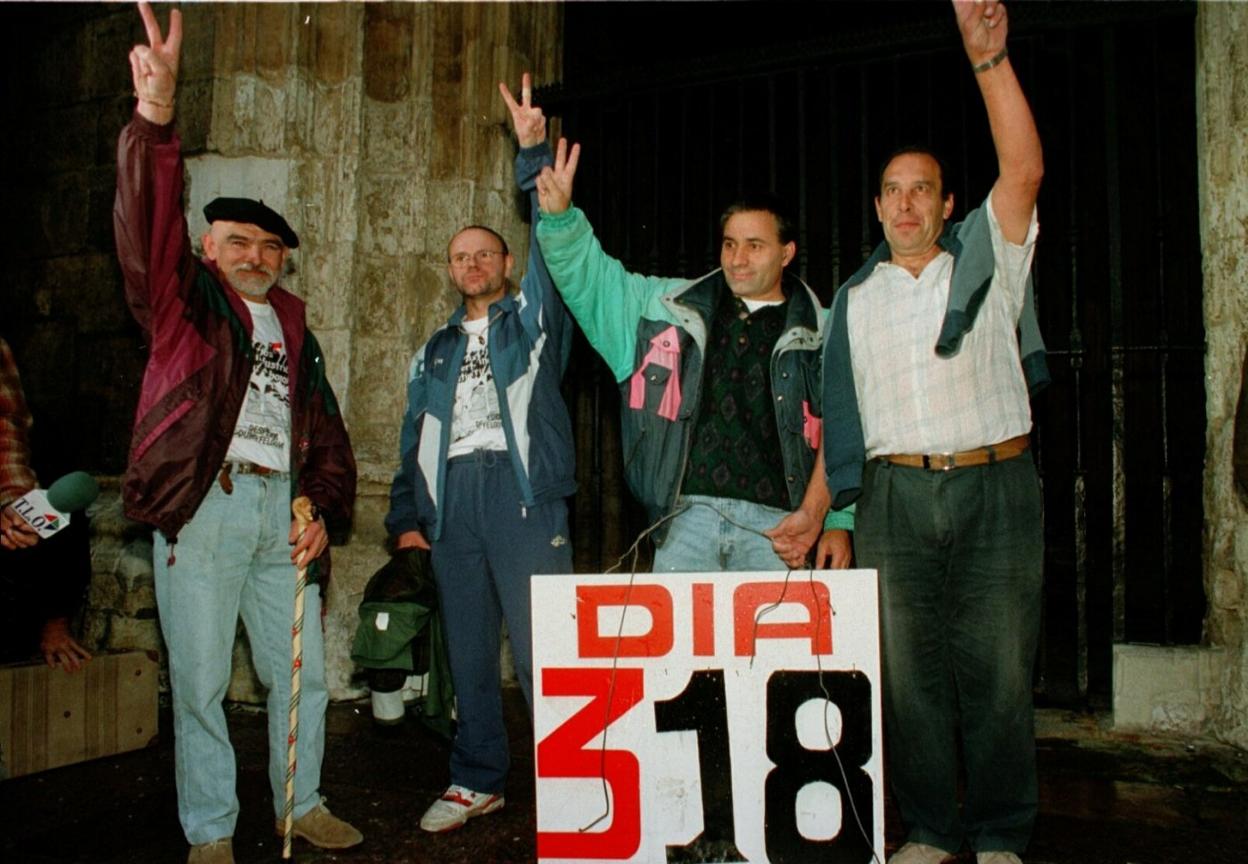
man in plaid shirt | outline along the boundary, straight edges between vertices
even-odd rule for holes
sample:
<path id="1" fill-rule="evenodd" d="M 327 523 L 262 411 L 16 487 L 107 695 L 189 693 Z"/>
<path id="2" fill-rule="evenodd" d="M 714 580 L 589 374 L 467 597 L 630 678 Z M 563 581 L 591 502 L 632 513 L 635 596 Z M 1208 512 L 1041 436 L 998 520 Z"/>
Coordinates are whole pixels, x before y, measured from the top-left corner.
<path id="1" fill-rule="evenodd" d="M 0 509 L 0 545 L 7 549 L 33 546 L 39 536 L 14 511 L 10 503 L 37 485 L 35 475 L 29 464 L 30 458 L 28 434 L 32 421 L 26 405 L 16 364 L 8 344 L 0 338 Z"/>
<path id="2" fill-rule="evenodd" d="M 8 344 L 0 338 L 0 571 L 4 574 L 0 579 L 0 660 L 27 659 L 36 644 L 49 666 L 59 665 L 72 673 L 92 657 L 69 633 L 69 621 L 90 575 L 85 522 L 79 519 L 53 540 L 40 544 L 38 533 L 15 512 L 12 503 L 38 484 L 31 463 L 29 432 L 32 423 L 13 356 Z"/>

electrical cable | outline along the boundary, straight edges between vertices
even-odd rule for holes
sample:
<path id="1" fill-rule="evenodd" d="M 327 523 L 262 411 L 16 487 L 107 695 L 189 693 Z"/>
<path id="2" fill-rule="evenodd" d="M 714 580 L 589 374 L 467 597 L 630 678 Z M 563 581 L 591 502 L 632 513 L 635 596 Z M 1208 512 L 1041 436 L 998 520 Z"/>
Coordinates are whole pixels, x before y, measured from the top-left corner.
<path id="1" fill-rule="evenodd" d="M 628 556 L 632 554 L 632 564 L 614 645 L 608 690 L 605 702 L 605 712 L 600 753 L 600 777 L 605 810 L 592 821 L 578 829 L 578 833 L 585 833 L 610 816 L 611 811 L 609 791 L 605 775 L 605 763 L 607 747 L 607 737 L 610 726 L 610 711 L 613 700 L 617 677 L 619 652 L 622 641 L 622 631 L 636 577 L 641 542 L 663 524 L 690 509 L 691 503 L 685 505 L 662 517 L 638 535 L 633 543 L 605 573 L 615 572 Z"/>
<path id="2" fill-rule="evenodd" d="M 836 762 L 843 782 L 843 787 L 860 834 L 866 843 L 876 864 L 882 864 L 880 856 L 862 821 L 857 805 L 850 791 L 850 785 L 847 773 L 831 736 L 828 719 L 829 710 L 833 702 L 824 680 L 824 672 L 820 655 L 815 653 L 818 683 L 824 697 L 823 712 L 823 729 L 826 740 Z M 815 594 L 813 575 L 813 567 L 809 572 L 808 578 L 813 598 Z M 818 629 L 818 618 L 815 620 L 815 640 L 817 645 L 819 636 Z M 835 609 L 831 613 L 835 617 Z"/>

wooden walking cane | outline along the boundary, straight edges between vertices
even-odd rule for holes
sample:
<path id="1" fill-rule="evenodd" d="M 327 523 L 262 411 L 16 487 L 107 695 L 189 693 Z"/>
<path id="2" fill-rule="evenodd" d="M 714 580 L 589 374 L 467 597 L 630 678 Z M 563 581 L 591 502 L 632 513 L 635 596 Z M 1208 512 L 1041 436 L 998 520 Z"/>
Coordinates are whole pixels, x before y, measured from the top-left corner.
<path id="1" fill-rule="evenodd" d="M 297 764 L 296 751 L 298 736 L 298 710 L 300 698 L 302 655 L 302 633 L 304 614 L 304 595 L 306 584 L 305 549 L 296 560 L 297 571 L 294 600 L 294 617 L 291 632 L 292 648 L 291 682 L 288 727 L 288 742 L 284 812 L 284 826 L 282 859 L 290 859 L 292 854 L 293 830 L 294 783 Z M 300 538 L 313 519 L 312 501 L 301 495 L 292 502 L 292 513 L 299 526 Z"/>

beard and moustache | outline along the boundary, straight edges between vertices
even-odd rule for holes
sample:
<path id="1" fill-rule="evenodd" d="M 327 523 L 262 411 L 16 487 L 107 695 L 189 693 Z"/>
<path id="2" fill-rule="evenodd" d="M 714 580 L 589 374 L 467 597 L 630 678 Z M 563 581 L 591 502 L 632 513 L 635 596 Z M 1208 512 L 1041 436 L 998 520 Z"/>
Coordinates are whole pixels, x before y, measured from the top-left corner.
<path id="1" fill-rule="evenodd" d="M 263 266 L 245 263 L 239 265 L 226 274 L 229 282 L 237 291 L 249 296 L 263 298 L 276 283 L 278 273 Z"/>
<path id="2" fill-rule="evenodd" d="M 471 273 L 465 273 L 457 278 L 451 280 L 463 300 L 479 297 L 487 297 L 497 294 L 503 294 L 512 293 L 514 286 L 509 277 L 498 273 L 496 279 L 483 273 L 481 278 L 476 280 L 471 279 Z"/>

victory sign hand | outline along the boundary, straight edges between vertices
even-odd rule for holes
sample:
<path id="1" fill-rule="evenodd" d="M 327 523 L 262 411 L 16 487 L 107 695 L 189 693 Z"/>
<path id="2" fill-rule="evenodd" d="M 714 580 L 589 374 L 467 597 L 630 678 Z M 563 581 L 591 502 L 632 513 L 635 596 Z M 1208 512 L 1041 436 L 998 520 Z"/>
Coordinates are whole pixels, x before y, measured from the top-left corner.
<path id="1" fill-rule="evenodd" d="M 522 77 L 522 94 L 520 103 L 517 102 L 504 82 L 499 82 L 499 89 L 511 113 L 512 126 L 521 148 L 533 147 L 546 139 L 546 122 L 541 108 L 531 105 L 532 90 L 530 73 L 525 72 Z"/>
<path id="2" fill-rule="evenodd" d="M 574 179 L 580 151 L 579 144 L 573 144 L 569 154 L 566 139 L 561 138 L 557 146 L 554 165 L 543 168 L 536 181 L 539 198 L 539 206 L 545 213 L 554 214 L 565 212 L 570 205 Z"/>
<path id="3" fill-rule="evenodd" d="M 139 113 L 153 122 L 166 123 L 172 118 L 182 38 L 181 12 L 175 9 L 171 11 L 167 38 L 163 36 L 155 15 L 149 3 L 139 3 L 139 9 L 147 33 L 148 45 L 136 45 L 129 54 L 135 92 L 139 102 Z"/>

